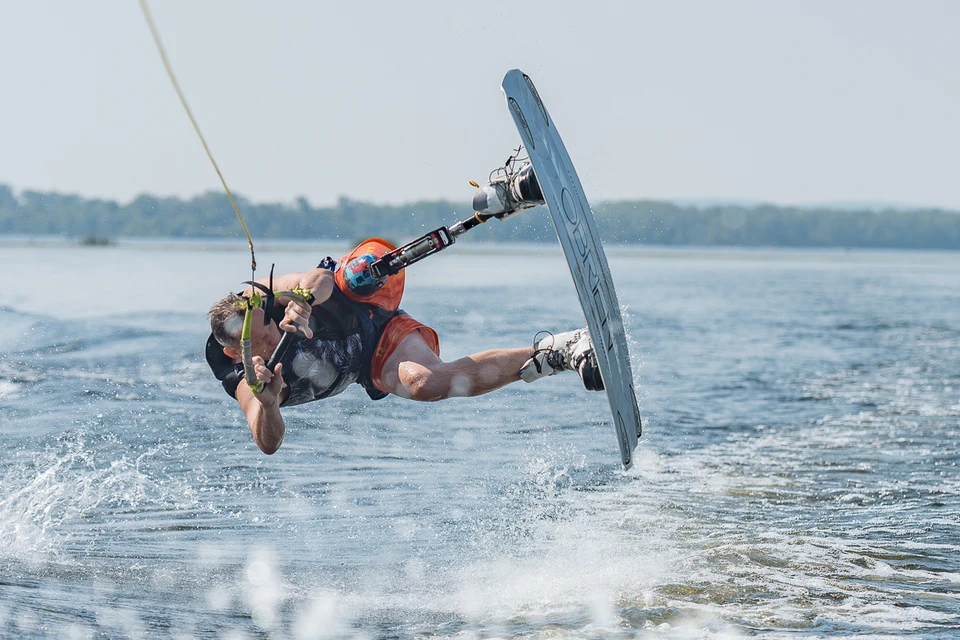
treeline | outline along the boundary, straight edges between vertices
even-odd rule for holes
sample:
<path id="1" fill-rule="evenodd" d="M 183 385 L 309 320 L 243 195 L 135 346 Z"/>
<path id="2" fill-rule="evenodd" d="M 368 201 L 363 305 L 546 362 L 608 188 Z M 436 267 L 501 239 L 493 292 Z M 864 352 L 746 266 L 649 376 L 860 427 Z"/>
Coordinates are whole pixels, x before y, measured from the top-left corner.
<path id="1" fill-rule="evenodd" d="M 934 209 L 872 211 L 793 207 L 721 205 L 699 207 L 659 201 L 599 203 L 593 207 L 604 242 L 627 244 L 899 248 L 960 249 L 960 213 Z M 41 235 L 49 234 L 77 238 L 113 238 L 127 236 L 189 238 L 242 237 L 242 231 L 227 197 L 213 191 L 187 200 L 142 195 L 127 204 L 49 192 L 25 191 L 19 194 L 0 184 L 0 234 Z M 434 228 L 449 225 L 473 214 L 469 204 L 433 201 L 394 206 L 377 205 L 343 198 L 333 207 L 313 207 L 302 197 L 291 203 L 255 204 L 241 197 L 236 198 L 252 235 L 256 238 L 340 239 L 350 241 L 376 235 L 398 242 L 406 241 Z M 468 236 L 477 241 L 555 242 L 555 235 L 545 208 L 479 227 Z"/>

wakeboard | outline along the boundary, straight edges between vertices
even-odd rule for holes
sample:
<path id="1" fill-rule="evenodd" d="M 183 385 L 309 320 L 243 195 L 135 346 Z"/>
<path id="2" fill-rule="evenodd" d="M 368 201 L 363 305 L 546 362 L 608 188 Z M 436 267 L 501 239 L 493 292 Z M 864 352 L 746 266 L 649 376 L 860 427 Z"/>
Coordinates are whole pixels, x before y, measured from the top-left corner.
<path id="1" fill-rule="evenodd" d="M 633 464 L 633 454 L 642 431 L 640 415 L 620 308 L 610 271 L 594 218 L 576 171 L 560 136 L 531 79 L 521 71 L 514 69 L 505 74 L 502 87 L 509 109 L 528 153 L 571 272 L 593 342 L 613 419 L 623 468 L 628 470 Z"/>

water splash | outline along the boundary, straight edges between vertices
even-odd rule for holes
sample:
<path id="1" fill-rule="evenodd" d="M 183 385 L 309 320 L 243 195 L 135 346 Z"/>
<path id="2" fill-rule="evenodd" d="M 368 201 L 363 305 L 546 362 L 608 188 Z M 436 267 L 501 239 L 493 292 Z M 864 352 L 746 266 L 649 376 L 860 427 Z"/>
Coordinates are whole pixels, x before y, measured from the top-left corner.
<path id="1" fill-rule="evenodd" d="M 96 538 L 98 531 L 121 520 L 124 514 L 135 514 L 143 510 L 182 509 L 196 504 L 192 489 L 143 469 L 150 459 L 170 452 L 171 445 L 159 444 L 141 452 L 116 454 L 119 443 L 110 436 L 92 437 L 89 431 L 80 430 L 58 438 L 56 444 L 37 452 L 16 451 L 2 482 L 4 490 L 0 498 L 0 557 L 17 558 L 40 558 L 60 552 L 68 543 L 76 543 L 85 538 Z"/>

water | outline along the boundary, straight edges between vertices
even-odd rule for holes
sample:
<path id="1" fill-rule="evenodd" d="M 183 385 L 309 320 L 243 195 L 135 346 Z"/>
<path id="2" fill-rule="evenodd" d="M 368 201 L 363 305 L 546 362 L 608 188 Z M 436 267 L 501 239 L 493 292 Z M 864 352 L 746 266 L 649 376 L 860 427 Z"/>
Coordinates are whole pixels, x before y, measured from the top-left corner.
<path id="1" fill-rule="evenodd" d="M 604 397 L 583 391 L 571 374 L 509 387 L 489 396 L 423 405 L 393 398 L 371 403 L 357 386 L 338 398 L 288 410 L 286 443 L 274 457 L 259 454 L 237 406 L 221 392 L 202 360 L 207 306 L 250 274 L 244 244 L 125 243 L 106 249 L 7 241 L 0 248 L 0 265 L 9 278 L 0 291 L 0 478 L 0 636 L 12 638 L 515 638 L 960 637 L 960 253 L 612 249 L 609 257 L 625 314 L 645 428 L 634 471 L 623 474 Z M 561 254 L 550 247 L 483 249 L 464 244 L 411 269 L 404 308 L 439 331 L 445 359 L 490 347 L 528 344 L 538 329 L 564 330 L 583 324 Z M 348 247 L 299 244 L 258 247 L 260 269 L 297 270 Z"/>

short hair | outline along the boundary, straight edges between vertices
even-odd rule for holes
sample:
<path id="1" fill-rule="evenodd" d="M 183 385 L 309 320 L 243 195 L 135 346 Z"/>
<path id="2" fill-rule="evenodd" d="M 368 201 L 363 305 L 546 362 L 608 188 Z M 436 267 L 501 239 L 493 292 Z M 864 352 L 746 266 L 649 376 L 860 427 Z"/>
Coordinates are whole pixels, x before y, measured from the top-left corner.
<path id="1" fill-rule="evenodd" d="M 244 307 L 239 302 L 243 301 L 242 297 L 232 292 L 211 307 L 208 313 L 211 328 L 214 338 L 224 347 L 239 347 L 242 323 L 233 321 L 233 319 L 242 320 L 244 313 Z"/>

